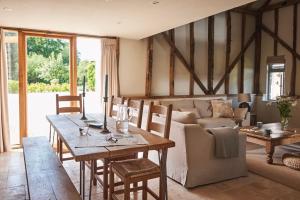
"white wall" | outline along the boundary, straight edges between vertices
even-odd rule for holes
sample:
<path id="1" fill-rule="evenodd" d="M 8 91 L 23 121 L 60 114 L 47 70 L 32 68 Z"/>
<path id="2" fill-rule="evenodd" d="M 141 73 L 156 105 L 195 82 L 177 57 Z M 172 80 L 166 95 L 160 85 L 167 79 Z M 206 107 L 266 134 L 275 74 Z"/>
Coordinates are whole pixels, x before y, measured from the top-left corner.
<path id="1" fill-rule="evenodd" d="M 120 44 L 120 82 L 122 95 L 136 95 L 141 96 L 145 95 L 145 79 L 147 60 L 147 42 L 144 40 L 139 41 L 133 40 L 121 39 Z M 161 35 L 155 35 L 153 43 L 153 51 L 152 86 L 151 92 L 153 96 L 169 95 L 169 76 L 170 54 L 170 47 Z M 207 18 L 194 23 L 195 51 L 195 71 L 202 83 L 207 87 L 208 40 L 208 22 Z M 221 13 L 215 16 L 214 37 L 214 85 L 215 87 L 225 72 L 226 29 L 226 20 L 225 13 Z M 175 55 L 175 64 L 174 85 L 175 95 L 189 95 L 189 83 L 190 75 L 178 58 Z M 231 54 L 230 62 L 232 62 L 239 53 L 241 49 L 241 14 L 231 13 L 232 23 L 232 32 Z M 189 24 L 175 29 L 175 42 L 176 46 L 180 51 L 189 64 L 190 63 L 189 52 L 189 45 L 190 41 L 189 34 Z M 245 53 L 245 73 L 244 78 L 245 92 L 252 92 L 254 61 L 254 42 Z M 238 94 L 238 81 L 240 70 L 240 63 L 239 61 L 230 75 L 230 93 L 234 94 Z M 246 20 L 245 43 L 255 30 L 255 19 L 251 16 L 247 16 Z M 204 94 L 195 82 L 194 94 Z M 218 94 L 224 94 L 224 83 L 218 92 Z"/>
<path id="2" fill-rule="evenodd" d="M 120 87 L 120 91 L 121 95 L 129 95 L 133 96 L 144 95 L 145 93 L 146 68 L 147 58 L 147 40 L 140 40 L 120 39 L 120 58 L 119 69 Z"/>
<path id="3" fill-rule="evenodd" d="M 152 90 L 153 95 L 169 95 L 169 88 L 168 84 L 169 80 L 169 61 L 170 49 L 168 45 L 161 36 L 155 36 L 154 43 L 153 69 Z M 204 19 L 194 23 L 195 39 L 195 71 L 199 78 L 206 87 L 207 85 L 208 40 L 207 42 L 208 34 L 208 19 Z M 226 20 L 225 13 L 222 13 L 215 16 L 214 55 L 214 87 L 225 73 L 225 60 L 226 38 Z M 175 83 L 174 85 L 175 95 L 189 95 L 189 79 L 190 77 L 188 72 L 177 57 L 175 60 L 175 72 L 174 77 Z M 232 32 L 231 55 L 231 63 L 241 50 L 241 14 L 232 13 Z M 176 46 L 184 56 L 188 63 L 190 63 L 189 52 L 189 24 L 175 29 L 175 42 Z M 245 91 L 252 92 L 254 61 L 254 42 L 245 53 Z M 234 94 L 238 93 L 238 80 L 240 67 L 240 63 L 238 63 L 230 76 L 230 93 Z M 255 19 L 249 15 L 246 20 L 246 30 L 245 43 L 254 31 Z M 195 94 L 204 94 L 195 82 L 194 90 Z M 224 94 L 224 83 L 218 92 L 218 94 Z"/>

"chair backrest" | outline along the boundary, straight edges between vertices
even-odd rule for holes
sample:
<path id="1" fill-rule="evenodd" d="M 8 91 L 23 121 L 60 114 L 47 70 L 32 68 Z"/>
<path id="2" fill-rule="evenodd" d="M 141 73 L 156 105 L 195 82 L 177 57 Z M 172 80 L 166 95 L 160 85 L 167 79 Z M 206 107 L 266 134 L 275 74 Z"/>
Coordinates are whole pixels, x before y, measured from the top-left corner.
<path id="1" fill-rule="evenodd" d="M 66 113 L 70 113 L 77 112 L 82 113 L 82 96 L 81 94 L 78 96 L 65 95 L 61 96 L 57 94 L 56 95 L 56 114 Z M 70 102 L 70 106 L 60 106 L 60 102 Z M 76 102 L 78 104 L 77 102 L 79 102 L 79 106 L 73 106 L 72 106 L 71 102 Z"/>
<path id="2" fill-rule="evenodd" d="M 132 110 L 129 112 L 133 115 L 131 116 L 130 117 L 130 123 L 134 124 L 137 128 L 141 128 L 142 121 L 143 109 L 144 104 L 144 100 L 131 100 L 130 97 L 127 101 L 127 105 L 130 110 Z"/>
<path id="3" fill-rule="evenodd" d="M 116 109 L 115 109 L 118 104 L 124 104 L 124 97 L 116 97 L 112 96 L 110 102 L 109 111 L 108 113 L 109 117 L 116 117 L 118 112 Z"/>
<path id="4" fill-rule="evenodd" d="M 169 106 L 157 105 L 153 105 L 155 104 L 151 101 L 149 105 L 148 117 L 146 130 L 149 132 L 154 131 L 163 135 L 161 136 L 169 140 L 170 129 L 172 113 L 172 104 L 168 105 Z M 156 122 L 153 122 L 152 118 L 153 114 L 157 114 L 165 116 L 165 122 L 164 124 Z"/>

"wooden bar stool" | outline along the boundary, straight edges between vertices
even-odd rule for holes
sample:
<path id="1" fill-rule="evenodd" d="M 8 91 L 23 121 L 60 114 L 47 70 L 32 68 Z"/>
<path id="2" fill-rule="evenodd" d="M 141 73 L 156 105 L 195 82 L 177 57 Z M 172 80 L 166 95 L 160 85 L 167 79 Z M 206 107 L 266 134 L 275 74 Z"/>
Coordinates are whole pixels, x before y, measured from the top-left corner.
<path id="1" fill-rule="evenodd" d="M 104 197 L 105 198 L 109 197 L 108 196 L 108 182 L 109 166 L 112 161 L 116 161 L 132 159 L 137 158 L 137 154 L 128 154 L 128 155 L 109 158 L 102 159 L 103 166 L 94 166 L 94 170 L 97 176 L 98 175 L 102 175 L 103 177 L 102 179 L 98 177 L 98 180 L 103 187 Z M 142 119 L 144 102 L 143 100 L 134 100 L 128 99 L 127 101 L 127 105 L 129 109 L 133 110 L 132 115 L 129 122 L 130 124 L 139 128 L 141 128 Z M 111 107 L 110 111 L 111 117 L 116 116 L 118 112 L 112 112 L 115 110 L 111 109 L 116 105 L 122 103 L 124 104 L 124 98 L 111 98 L 116 100 L 111 100 Z M 94 185 L 96 184 L 96 180 L 94 177 Z M 94 165 L 97 165 L 97 162 L 93 162 L 96 164 Z"/>
<path id="2" fill-rule="evenodd" d="M 119 161 L 111 162 L 110 167 L 110 188 L 109 199 L 118 199 L 116 195 L 124 193 L 124 200 L 130 200 L 130 192 L 134 191 L 143 190 L 142 194 L 143 200 L 147 199 L 147 195 L 148 193 L 156 199 L 163 199 L 163 191 L 167 191 L 167 187 L 166 180 L 162 180 L 161 176 L 162 170 L 164 170 L 166 166 L 160 166 L 148 159 L 148 152 L 144 152 L 143 158 L 139 159 L 132 159 L 123 161 Z M 167 106 L 155 105 L 151 102 L 149 106 L 149 109 L 147 125 L 147 131 L 154 131 L 154 134 L 159 135 L 165 138 L 169 138 L 172 110 L 172 105 Z M 155 178 L 159 178 L 160 186 L 160 190 L 159 195 L 155 194 L 148 186 L 147 181 Z M 114 182 L 114 176 L 115 174 L 121 179 L 124 184 L 124 190 L 114 190 L 115 183 Z M 159 123 L 152 120 L 153 113 L 162 115 L 166 117 L 164 124 Z M 131 183 L 137 183 L 142 181 L 142 187 L 136 187 L 130 188 Z M 162 154 L 159 159 L 166 159 L 166 154 Z M 163 167 L 163 169 L 160 168 Z"/>
<path id="3" fill-rule="evenodd" d="M 59 94 L 56 94 L 56 113 L 57 115 L 65 113 L 82 113 L 82 96 L 81 94 L 77 96 L 67 95 L 60 96 Z M 66 150 L 67 152 L 67 149 L 64 149 L 63 146 L 63 142 L 57 136 L 57 146 L 56 146 L 59 157 L 61 162 L 73 159 L 72 157 L 67 158 L 63 158 L 63 155 Z M 55 132 L 51 133 L 51 124 L 50 126 L 49 141 L 50 139 L 52 134 L 52 141 L 53 141 L 52 145 L 53 147 L 54 143 Z M 68 102 L 70 103 L 69 106 L 62 106 L 61 103 L 63 102 Z"/>

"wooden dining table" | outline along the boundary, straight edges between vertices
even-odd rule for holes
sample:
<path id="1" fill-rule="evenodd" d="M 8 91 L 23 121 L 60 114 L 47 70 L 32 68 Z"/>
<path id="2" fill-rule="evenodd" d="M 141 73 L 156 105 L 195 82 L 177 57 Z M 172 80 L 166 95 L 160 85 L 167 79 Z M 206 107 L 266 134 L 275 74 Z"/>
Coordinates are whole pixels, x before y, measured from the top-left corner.
<path id="1" fill-rule="evenodd" d="M 119 145 L 102 145 L 102 142 L 97 143 L 94 138 L 98 136 L 103 136 L 103 141 L 112 133 L 118 134 L 119 133 L 116 129 L 115 124 L 116 124 L 115 119 L 108 117 L 107 120 L 107 127 L 111 133 L 107 134 L 103 134 L 100 129 L 93 128 L 89 128 L 88 134 L 81 135 L 79 128 L 87 129 L 87 125 L 86 121 L 81 120 L 81 114 L 77 114 L 75 115 L 47 115 L 46 118 L 57 133 L 57 135 L 61 141 L 65 144 L 75 161 L 80 163 L 80 194 L 83 200 L 84 199 L 85 193 L 85 163 L 88 161 L 92 163 L 96 163 L 96 160 L 131 154 L 153 150 L 161 151 L 160 152 L 159 164 L 161 169 L 161 179 L 163 199 L 167 199 L 167 176 L 166 169 L 167 149 L 175 146 L 174 142 L 134 126 L 129 125 L 129 134 L 135 136 L 139 135 L 147 141 L 147 143 L 141 144 Z M 86 114 L 88 120 L 94 120 L 100 123 L 103 123 L 103 114 Z M 108 180 L 103 180 L 103 199 L 108 199 Z M 91 170 L 92 177 L 94 174 L 93 170 Z M 90 185 L 92 184 L 92 180 L 90 180 Z M 89 191 L 89 195 L 91 195 L 91 191 Z"/>

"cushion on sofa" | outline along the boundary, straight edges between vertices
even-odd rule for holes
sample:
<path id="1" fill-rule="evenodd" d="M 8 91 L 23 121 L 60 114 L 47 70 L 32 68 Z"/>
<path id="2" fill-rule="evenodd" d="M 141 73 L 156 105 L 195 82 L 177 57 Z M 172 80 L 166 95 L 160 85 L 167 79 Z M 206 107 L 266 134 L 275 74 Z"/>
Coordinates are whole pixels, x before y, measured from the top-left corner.
<path id="1" fill-rule="evenodd" d="M 211 100 L 212 107 L 213 113 L 213 117 L 216 118 L 222 117 L 227 118 L 233 118 L 234 112 L 233 114 L 232 104 L 232 100 Z"/>
<path id="2" fill-rule="evenodd" d="M 187 99 L 189 100 L 164 100 L 160 101 L 161 105 L 168 106 L 170 104 L 174 105 L 173 106 L 173 110 L 179 110 L 181 108 L 192 108 L 194 107 L 193 100 Z"/>
<path id="3" fill-rule="evenodd" d="M 201 119 L 197 119 L 197 124 L 199 124 L 204 128 L 209 128 L 226 127 L 234 127 L 236 126 L 235 121 L 229 118 L 199 118 Z"/>
<path id="4" fill-rule="evenodd" d="M 194 100 L 194 104 L 195 106 L 199 111 L 201 117 L 203 118 L 212 117 L 212 108 L 211 101 L 209 100 Z"/>
<path id="5" fill-rule="evenodd" d="M 240 120 L 244 120 L 246 117 L 247 111 L 248 113 L 248 108 L 235 108 L 234 111 L 234 119 Z"/>
<path id="6" fill-rule="evenodd" d="M 196 108 L 180 108 L 179 111 L 184 112 L 190 112 L 194 113 L 196 118 L 199 119 L 197 118 L 201 118 L 201 116 L 198 109 Z"/>
<path id="7" fill-rule="evenodd" d="M 172 114 L 172 120 L 180 123 L 187 124 L 197 124 L 197 121 L 195 113 L 191 112 L 187 112 L 173 111 Z"/>

